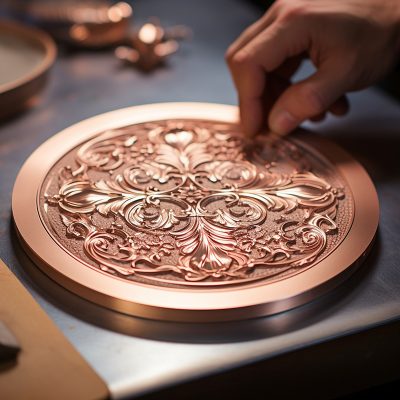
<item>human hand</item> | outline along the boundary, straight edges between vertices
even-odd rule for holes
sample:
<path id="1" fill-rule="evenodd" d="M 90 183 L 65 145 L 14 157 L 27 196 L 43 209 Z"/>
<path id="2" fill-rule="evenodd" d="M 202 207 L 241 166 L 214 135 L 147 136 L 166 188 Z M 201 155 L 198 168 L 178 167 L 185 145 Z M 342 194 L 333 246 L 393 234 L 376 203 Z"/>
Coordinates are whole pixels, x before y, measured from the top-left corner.
<path id="1" fill-rule="evenodd" d="M 400 0 L 348 0 L 344 1 L 332 0 L 277 0 L 262 18 L 245 30 L 242 34 L 228 49 L 226 57 L 238 93 L 241 119 L 244 132 L 252 136 L 267 125 L 269 129 L 279 134 L 286 134 L 294 129 L 305 120 L 322 120 L 328 111 L 336 115 L 344 115 L 348 110 L 348 102 L 345 96 L 346 92 L 362 89 L 374 83 L 383 77 L 395 63 L 400 49 Z M 316 68 L 316 72 L 304 80 L 291 84 L 291 77 L 305 57 L 310 58 Z"/>

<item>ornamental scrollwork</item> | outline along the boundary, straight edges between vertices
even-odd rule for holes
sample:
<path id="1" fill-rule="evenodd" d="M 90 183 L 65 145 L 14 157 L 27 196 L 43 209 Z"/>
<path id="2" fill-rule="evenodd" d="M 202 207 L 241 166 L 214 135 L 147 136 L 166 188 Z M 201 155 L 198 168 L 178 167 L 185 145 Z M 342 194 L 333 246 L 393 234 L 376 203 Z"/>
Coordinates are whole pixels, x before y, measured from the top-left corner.
<path id="1" fill-rule="evenodd" d="M 311 266 L 327 251 L 333 238 L 338 235 L 337 213 L 345 191 L 338 185 L 332 185 L 327 178 L 317 173 L 297 145 L 287 139 L 271 144 L 263 137 L 252 144 L 246 142 L 237 131 L 237 126 L 203 121 L 173 120 L 147 123 L 105 132 L 82 144 L 69 155 L 68 162 L 59 161 L 59 169 L 43 194 L 49 219 L 59 217 L 65 229 L 64 244 L 73 239 L 79 244 L 88 260 L 104 272 L 130 279 L 140 278 L 146 281 L 191 285 L 218 285 L 263 279 L 270 279 Z"/>

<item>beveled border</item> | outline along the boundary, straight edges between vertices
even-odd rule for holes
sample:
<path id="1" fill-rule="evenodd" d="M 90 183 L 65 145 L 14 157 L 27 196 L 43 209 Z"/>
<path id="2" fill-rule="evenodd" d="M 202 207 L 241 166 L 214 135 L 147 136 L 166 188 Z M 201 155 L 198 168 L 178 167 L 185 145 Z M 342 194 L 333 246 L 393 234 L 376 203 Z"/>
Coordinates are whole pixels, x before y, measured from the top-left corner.
<path id="1" fill-rule="evenodd" d="M 188 321 L 218 321 L 250 318 L 280 312 L 304 303 L 338 284 L 358 265 L 357 261 L 365 255 L 376 233 L 379 217 L 378 197 L 372 182 L 363 167 L 343 150 L 317 135 L 302 132 L 301 139 L 332 162 L 352 190 L 355 208 L 354 221 L 344 241 L 315 267 L 306 270 L 289 278 L 265 285 L 258 283 L 242 286 L 223 288 L 181 289 L 150 286 L 134 282 L 123 281 L 90 268 L 83 268 L 81 263 L 66 253 L 49 235 L 42 223 L 37 207 L 37 194 L 49 169 L 68 151 L 102 131 L 132 124 L 165 119 L 202 119 L 236 123 L 238 116 L 237 108 L 233 106 L 203 103 L 163 103 L 126 108 L 97 116 L 69 127 L 42 144 L 26 161 L 17 178 L 13 192 L 12 207 L 14 220 L 22 242 L 29 255 L 43 271 L 62 285 L 81 296 L 102 305 L 125 313 L 154 319 Z"/>

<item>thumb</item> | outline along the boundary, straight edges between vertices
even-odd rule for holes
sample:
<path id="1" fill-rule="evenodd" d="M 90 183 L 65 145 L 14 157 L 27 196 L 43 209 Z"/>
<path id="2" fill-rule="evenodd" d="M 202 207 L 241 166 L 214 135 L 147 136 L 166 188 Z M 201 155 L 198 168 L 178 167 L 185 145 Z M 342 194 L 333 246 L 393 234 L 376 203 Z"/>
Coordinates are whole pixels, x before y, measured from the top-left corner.
<path id="1" fill-rule="evenodd" d="M 328 68 L 322 68 L 306 79 L 292 85 L 282 93 L 272 108 L 268 118 L 269 128 L 274 132 L 280 134 L 286 134 L 294 129 L 305 120 L 317 116 L 327 111 L 333 103 L 339 99 L 350 87 L 348 75 L 332 67 Z"/>

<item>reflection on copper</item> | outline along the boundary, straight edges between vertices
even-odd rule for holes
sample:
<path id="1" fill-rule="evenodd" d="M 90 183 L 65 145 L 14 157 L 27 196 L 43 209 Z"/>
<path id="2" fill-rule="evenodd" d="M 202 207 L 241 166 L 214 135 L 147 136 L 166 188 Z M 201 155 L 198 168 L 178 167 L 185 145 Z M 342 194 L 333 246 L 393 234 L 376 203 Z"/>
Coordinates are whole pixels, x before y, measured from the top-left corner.
<path id="1" fill-rule="evenodd" d="M 132 14 L 132 9 L 130 5 L 124 2 L 120 2 L 110 7 L 107 12 L 108 19 L 113 22 L 118 22 L 122 20 L 123 19 L 130 18 Z"/>
<path id="2" fill-rule="evenodd" d="M 253 143 L 245 140 L 235 122 L 236 108 L 212 105 L 174 104 L 161 106 L 147 106 L 124 110 L 81 124 L 43 146 L 25 166 L 16 183 L 13 201 L 13 212 L 23 243 L 39 265 L 56 280 L 91 300 L 127 313 L 151 318 L 189 321 L 239 319 L 274 313 L 305 302 L 343 279 L 353 265 L 367 250 L 375 234 L 378 218 L 377 196 L 366 173 L 355 161 L 335 147 L 305 134 L 271 141 L 261 135 Z M 52 151 L 53 157 L 44 162 L 42 155 Z M 34 180 L 30 171 L 33 166 L 36 170 Z M 108 129 L 100 132 L 105 123 Z"/>
<path id="3" fill-rule="evenodd" d="M 167 29 L 163 28 L 160 24 L 158 20 L 154 19 L 152 21 L 145 24 L 136 32 L 130 38 L 129 46 L 121 46 L 116 49 L 115 53 L 116 57 L 125 62 L 135 65 L 144 70 L 148 71 L 163 63 L 168 56 L 174 54 L 179 48 L 178 40 L 182 40 L 190 36 L 190 30 L 186 27 L 180 25 Z"/>
<path id="4" fill-rule="evenodd" d="M 70 36 L 77 41 L 81 42 L 85 40 L 89 37 L 90 33 L 86 27 L 84 25 L 74 24 L 70 29 Z"/>
<path id="5" fill-rule="evenodd" d="M 143 25 L 141 29 L 139 31 L 137 37 L 140 41 L 146 44 L 153 44 L 157 41 L 161 41 L 160 40 L 162 36 L 162 30 L 155 25 L 150 23 L 146 23 L 148 24 Z"/>
<path id="6" fill-rule="evenodd" d="M 360 282 L 364 274 L 357 274 L 337 290 L 315 302 L 303 307 L 299 307 L 291 312 L 281 313 L 265 318 L 256 318 L 251 320 L 226 322 L 209 324 L 199 323 L 182 323 L 151 320 L 143 318 L 137 318 L 107 309 L 87 301 L 56 284 L 41 271 L 36 266 L 27 256 L 19 244 L 17 235 L 13 235 L 13 247 L 19 261 L 32 280 L 34 280 L 41 295 L 66 312 L 80 319 L 108 330 L 112 330 L 127 335 L 149 339 L 177 342 L 208 343 L 212 342 L 217 343 L 238 342 L 261 339 L 278 335 L 301 329 L 311 324 L 316 323 L 330 315 L 334 310 L 337 303 L 346 299 Z"/>
<path id="7" fill-rule="evenodd" d="M 29 18 L 47 30 L 58 40 L 71 44 L 83 47 L 102 47 L 121 43 L 125 38 L 128 32 L 130 19 L 132 15 L 132 9 L 129 4 L 122 2 L 114 4 L 107 0 L 95 1 L 86 0 L 82 1 L 74 1 L 60 0 L 62 1 L 21 2 L 11 3 L 12 8 L 21 15 Z"/>

